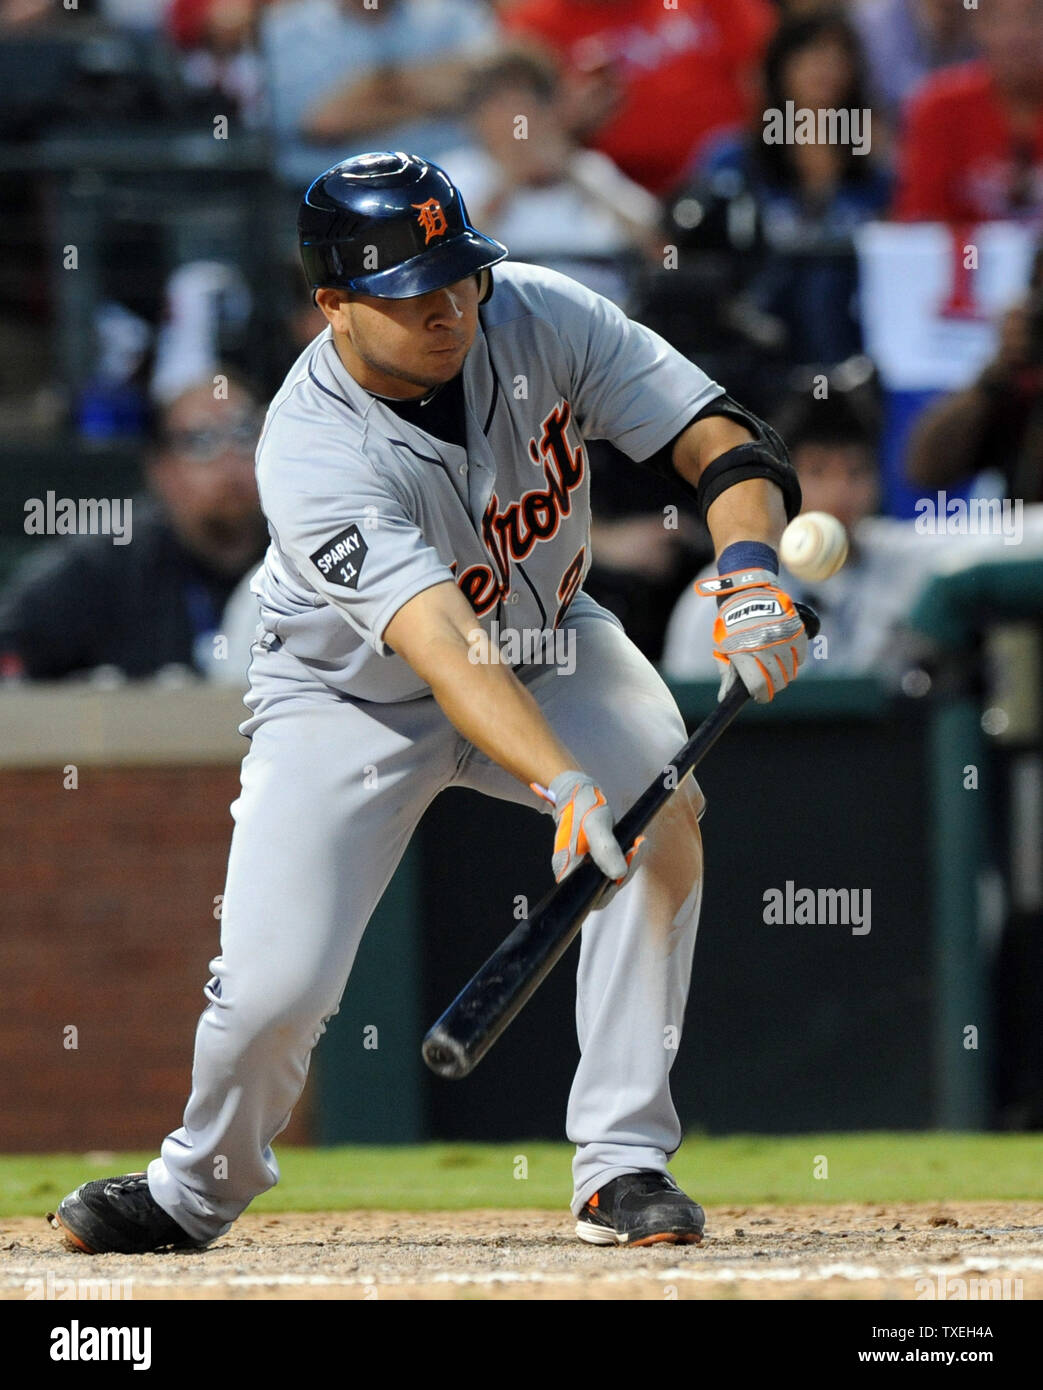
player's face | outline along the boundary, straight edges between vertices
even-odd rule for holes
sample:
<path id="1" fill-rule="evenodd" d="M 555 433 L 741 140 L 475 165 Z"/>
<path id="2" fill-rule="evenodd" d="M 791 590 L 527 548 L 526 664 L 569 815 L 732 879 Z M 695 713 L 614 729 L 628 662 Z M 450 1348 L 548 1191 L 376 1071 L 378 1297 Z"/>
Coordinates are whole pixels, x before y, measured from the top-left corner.
<path id="1" fill-rule="evenodd" d="M 477 332 L 479 293 L 478 279 L 472 276 L 444 288 L 408 299 L 388 299 L 321 289 L 316 300 L 333 326 L 342 360 L 360 385 L 376 393 L 399 398 L 417 397 L 453 378 L 460 370 Z"/>

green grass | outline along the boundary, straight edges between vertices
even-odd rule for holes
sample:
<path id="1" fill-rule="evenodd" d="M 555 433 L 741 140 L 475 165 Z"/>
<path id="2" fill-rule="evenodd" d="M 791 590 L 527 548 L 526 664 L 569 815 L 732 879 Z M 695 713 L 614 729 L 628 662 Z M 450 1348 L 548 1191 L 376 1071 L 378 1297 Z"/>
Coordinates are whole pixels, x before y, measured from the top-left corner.
<path id="1" fill-rule="evenodd" d="M 1043 1135 L 911 1134 L 868 1133 L 774 1137 L 748 1136 L 717 1138 L 690 1136 L 671 1166 L 678 1182 L 705 1204 L 868 1201 L 944 1201 L 962 1199 L 1017 1199 L 1043 1202 Z M 562 1208 L 570 1200 L 570 1146 L 521 1141 L 502 1145 L 432 1145 L 277 1150 L 282 1172 L 281 1184 L 255 1202 L 253 1210 L 281 1211 L 366 1208 L 392 1210 L 454 1210 L 477 1207 Z M 153 1155 L 139 1152 L 101 1156 L 59 1154 L 0 1156 L 0 1216 L 40 1215 L 76 1185 L 90 1178 L 143 1169 Z M 828 1161 L 828 1177 L 816 1179 L 812 1171 L 819 1155 Z M 527 1178 L 514 1176 L 519 1155 L 527 1162 Z"/>

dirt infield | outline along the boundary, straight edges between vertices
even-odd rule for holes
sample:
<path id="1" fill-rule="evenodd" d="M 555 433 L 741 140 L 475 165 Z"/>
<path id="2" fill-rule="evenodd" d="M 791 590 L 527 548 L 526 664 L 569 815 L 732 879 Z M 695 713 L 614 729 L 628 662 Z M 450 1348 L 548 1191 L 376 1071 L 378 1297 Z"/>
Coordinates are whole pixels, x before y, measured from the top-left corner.
<path id="1" fill-rule="evenodd" d="M 88 1257 L 69 1252 L 42 1219 L 8 1219 L 0 1227 L 0 1299 L 105 1297 L 104 1288 L 72 1281 L 122 1281 L 108 1292 L 135 1299 L 684 1299 L 1043 1298 L 1043 1205 L 1014 1202 L 930 1204 L 711 1207 L 703 1246 L 601 1249 L 579 1243 L 567 1212 L 482 1210 L 439 1213 L 345 1211 L 322 1214 L 247 1215 L 210 1250 L 188 1255 Z"/>

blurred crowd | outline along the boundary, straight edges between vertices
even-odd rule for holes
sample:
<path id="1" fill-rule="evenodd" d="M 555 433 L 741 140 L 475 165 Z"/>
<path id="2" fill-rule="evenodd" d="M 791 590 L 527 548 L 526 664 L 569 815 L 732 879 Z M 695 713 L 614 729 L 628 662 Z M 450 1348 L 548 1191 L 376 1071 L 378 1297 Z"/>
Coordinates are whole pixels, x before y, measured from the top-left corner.
<path id="1" fill-rule="evenodd" d="M 848 0 L 498 0 L 81 0 L 70 10 L 37 0 L 0 0 L 0 182 L 9 211 L 0 266 L 0 415 L 9 449 L 134 453 L 141 465 L 135 543 L 122 548 L 97 535 L 8 547 L 0 556 L 0 675 L 47 679 L 102 670 L 108 679 L 176 670 L 242 684 L 253 627 L 245 586 L 265 544 L 249 462 L 264 404 L 301 348 L 323 327 L 295 264 L 294 207 L 309 181 L 336 160 L 365 149 L 413 149 L 441 162 L 460 186 L 473 222 L 506 244 L 514 258 L 552 266 L 586 283 L 656 330 L 785 434 L 801 477 L 806 508 L 836 514 L 850 532 L 850 565 L 825 587 L 791 586 L 822 609 L 829 659 L 811 664 L 811 676 L 875 672 L 902 685 L 914 646 L 898 640 L 929 578 L 1006 544 L 1004 537 L 917 528 L 922 497 L 1043 502 L 1043 31 L 1043 0 Z M 690 582 L 713 559 L 708 537 L 683 495 L 597 440 L 590 445 L 594 504 L 592 594 L 618 612 L 641 647 L 676 679 L 708 675 L 710 614 Z M 73 291 L 55 260 L 77 250 L 77 232 L 94 239 Z M 20 531 L 22 499 L 3 495 L 4 532 Z M 1032 554 L 1038 528 L 1030 510 L 1018 555 Z"/>

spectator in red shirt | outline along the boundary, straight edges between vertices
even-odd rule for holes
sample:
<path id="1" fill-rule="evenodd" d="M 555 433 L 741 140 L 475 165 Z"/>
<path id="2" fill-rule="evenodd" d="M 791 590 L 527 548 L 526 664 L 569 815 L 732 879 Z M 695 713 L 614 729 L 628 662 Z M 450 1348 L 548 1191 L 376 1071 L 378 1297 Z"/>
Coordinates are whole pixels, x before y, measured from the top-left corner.
<path id="1" fill-rule="evenodd" d="M 766 0 L 690 0 L 667 9 L 661 0 L 523 0 L 502 15 L 503 26 L 541 39 L 558 55 L 570 79 L 575 133 L 609 156 L 629 177 L 658 195 L 668 191 L 683 176 L 709 135 L 744 124 L 752 116 L 755 72 L 762 52 L 775 26 L 776 9 Z"/>
<path id="2" fill-rule="evenodd" d="M 993 0 L 976 15 L 976 36 L 984 57 L 980 60 L 944 70 L 927 80 L 910 102 L 902 151 L 896 213 L 901 219 L 964 222 L 992 220 L 1043 220 L 1043 0 Z"/>

